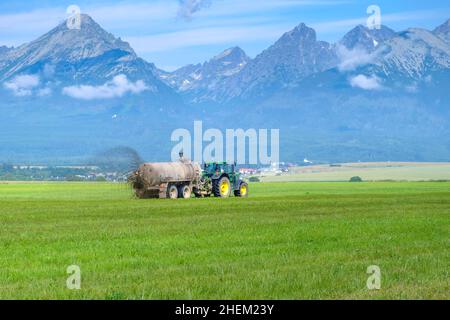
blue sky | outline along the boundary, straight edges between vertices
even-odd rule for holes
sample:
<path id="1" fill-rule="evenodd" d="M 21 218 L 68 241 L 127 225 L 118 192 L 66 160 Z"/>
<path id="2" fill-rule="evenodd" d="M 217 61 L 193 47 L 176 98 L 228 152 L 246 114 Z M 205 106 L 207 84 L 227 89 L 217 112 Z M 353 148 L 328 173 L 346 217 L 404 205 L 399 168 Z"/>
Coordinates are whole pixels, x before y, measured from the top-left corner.
<path id="1" fill-rule="evenodd" d="M 411 27 L 418 27 L 432 29 L 450 18 L 450 3 L 440 0 L 413 0 L 405 1 L 381 0 L 375 1 L 351 0 L 194 0 L 113 1 L 109 0 L 93 1 L 18 0 L 0 2 L 0 45 L 16 46 L 34 39 L 47 32 L 66 18 L 66 8 L 73 4 L 78 5 L 83 13 L 89 14 L 107 30 L 129 42 L 139 55 L 161 68 L 170 70 L 191 63 L 203 62 L 229 47 L 240 45 L 252 58 L 269 46 L 283 34 L 302 22 L 316 29 L 319 39 L 332 42 L 338 40 L 353 27 L 367 20 L 367 6 L 374 4 L 381 8 L 382 23 L 398 31 Z M 186 3 L 203 2 L 196 10 L 190 10 Z"/>

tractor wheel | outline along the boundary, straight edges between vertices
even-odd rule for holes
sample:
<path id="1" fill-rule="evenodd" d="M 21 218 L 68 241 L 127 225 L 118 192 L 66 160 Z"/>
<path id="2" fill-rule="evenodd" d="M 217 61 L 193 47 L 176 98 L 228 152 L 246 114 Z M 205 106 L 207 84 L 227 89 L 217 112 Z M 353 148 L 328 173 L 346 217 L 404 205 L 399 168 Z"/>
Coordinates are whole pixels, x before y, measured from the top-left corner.
<path id="1" fill-rule="evenodd" d="M 248 184 L 245 182 L 241 182 L 241 183 L 238 190 L 235 190 L 234 193 L 236 197 L 248 197 Z"/>
<path id="2" fill-rule="evenodd" d="M 230 197 L 231 193 L 231 189 L 232 189 L 230 181 L 227 177 L 222 177 L 221 179 L 214 181 L 213 192 L 214 190 L 214 195 L 217 197 L 226 198 Z"/>
<path id="3" fill-rule="evenodd" d="M 167 196 L 168 198 L 173 199 L 177 199 L 178 197 L 178 189 L 176 185 L 170 185 L 168 189 Z"/>
<path id="4" fill-rule="evenodd" d="M 191 198 L 192 191 L 190 187 L 187 185 L 183 185 L 179 187 L 178 193 L 180 198 L 188 199 Z"/>

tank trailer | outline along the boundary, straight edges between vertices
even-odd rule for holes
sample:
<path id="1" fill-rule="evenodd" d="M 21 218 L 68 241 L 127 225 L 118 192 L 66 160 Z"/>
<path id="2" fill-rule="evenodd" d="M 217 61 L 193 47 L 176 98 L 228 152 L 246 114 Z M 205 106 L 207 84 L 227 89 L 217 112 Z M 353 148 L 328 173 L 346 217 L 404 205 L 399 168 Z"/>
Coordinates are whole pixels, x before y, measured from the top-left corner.
<path id="1" fill-rule="evenodd" d="M 193 195 L 198 198 L 216 196 L 214 197 L 226 198 L 230 197 L 233 192 L 236 197 L 248 197 L 248 183 L 242 180 L 240 174 L 236 169 L 236 164 L 228 164 L 224 162 L 205 163 L 202 167 L 197 163 L 191 161 L 184 158 L 181 152 L 179 162 L 161 163 L 146 163 L 141 165 L 129 178 L 131 184 L 137 197 L 142 199 L 153 198 L 158 198 L 162 199 L 167 198 L 173 199 L 180 198 L 188 199 Z"/>

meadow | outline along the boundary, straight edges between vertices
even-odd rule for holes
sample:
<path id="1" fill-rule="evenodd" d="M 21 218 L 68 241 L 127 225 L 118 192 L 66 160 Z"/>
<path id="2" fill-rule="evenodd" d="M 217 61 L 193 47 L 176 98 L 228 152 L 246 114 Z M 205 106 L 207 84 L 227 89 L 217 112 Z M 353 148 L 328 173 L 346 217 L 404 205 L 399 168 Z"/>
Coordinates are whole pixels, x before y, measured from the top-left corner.
<path id="1" fill-rule="evenodd" d="M 291 168 L 289 172 L 278 176 L 268 173 L 260 179 L 265 182 L 312 182 L 310 181 L 319 182 L 327 181 L 340 182 L 347 182 L 352 176 L 359 176 L 365 181 L 450 181 L 450 163 L 432 163 L 420 162 L 416 163 L 410 162 L 377 162 L 367 163 L 348 163 L 332 165 L 322 164 L 324 165 L 313 165 Z"/>
<path id="2" fill-rule="evenodd" d="M 255 183 L 250 185 L 251 195 L 246 199 L 135 200 L 126 185 L 103 183 L 0 183 L 0 299 L 450 299 L 450 182 L 373 182 L 369 183 L 311 182 L 286 182 L 282 183 Z M 68 265 L 78 265 L 81 269 L 81 290 L 69 290 L 66 286 Z M 381 290 L 368 290 L 366 270 L 372 264 L 381 268 Z"/>

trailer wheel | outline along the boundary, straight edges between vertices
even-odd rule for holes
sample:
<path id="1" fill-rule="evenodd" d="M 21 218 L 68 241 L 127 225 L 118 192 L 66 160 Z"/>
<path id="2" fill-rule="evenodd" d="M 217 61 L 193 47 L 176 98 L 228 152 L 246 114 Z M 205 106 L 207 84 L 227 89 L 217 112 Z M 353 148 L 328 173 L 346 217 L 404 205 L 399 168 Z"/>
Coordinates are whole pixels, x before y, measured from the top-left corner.
<path id="1" fill-rule="evenodd" d="M 188 199 L 191 198 L 192 191 L 190 187 L 187 185 L 181 185 L 179 188 L 178 193 L 180 198 Z"/>
<path id="2" fill-rule="evenodd" d="M 177 199 L 178 197 L 178 189 L 176 185 L 170 185 L 168 189 L 168 198 L 173 199 Z"/>

